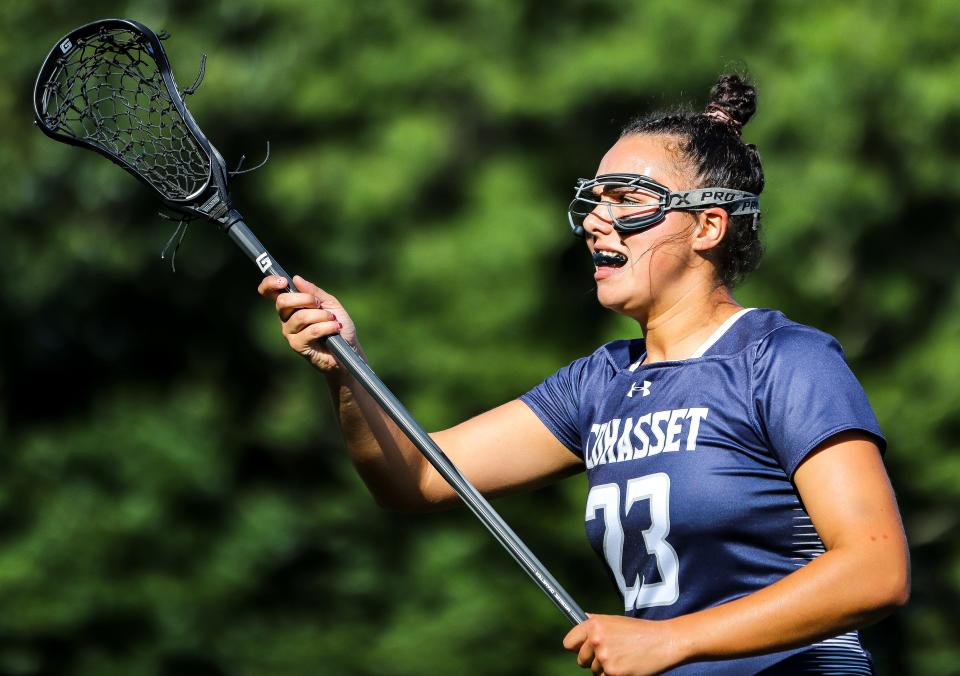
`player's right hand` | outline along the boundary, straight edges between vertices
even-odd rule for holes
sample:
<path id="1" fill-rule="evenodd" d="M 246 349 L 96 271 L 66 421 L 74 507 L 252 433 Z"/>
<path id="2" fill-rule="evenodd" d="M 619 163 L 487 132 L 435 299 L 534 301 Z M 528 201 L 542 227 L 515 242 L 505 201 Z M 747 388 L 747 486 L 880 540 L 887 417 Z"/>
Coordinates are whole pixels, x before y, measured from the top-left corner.
<path id="1" fill-rule="evenodd" d="M 308 360 L 314 366 L 327 374 L 338 369 L 338 363 L 328 350 L 321 345 L 321 339 L 332 334 L 340 333 L 355 350 L 359 351 L 354 324 L 340 302 L 334 297 L 300 276 L 294 276 L 293 281 L 298 292 L 286 292 L 287 280 L 279 276 L 268 276 L 263 279 L 258 288 L 259 295 L 274 301 L 280 320 L 282 333 L 293 350 Z"/>

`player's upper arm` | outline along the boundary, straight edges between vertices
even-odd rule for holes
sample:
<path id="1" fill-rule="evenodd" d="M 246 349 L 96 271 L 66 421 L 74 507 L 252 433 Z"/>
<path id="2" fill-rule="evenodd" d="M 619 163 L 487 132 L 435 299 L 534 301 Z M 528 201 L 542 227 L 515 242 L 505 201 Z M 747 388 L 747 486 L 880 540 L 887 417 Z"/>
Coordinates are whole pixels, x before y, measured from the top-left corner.
<path id="1" fill-rule="evenodd" d="M 575 455 L 554 436 L 528 406 L 519 400 L 513 400 L 446 430 L 430 434 L 434 440 L 465 476 L 485 496 L 498 496 L 534 488 L 583 470 L 582 460 Z M 421 486 L 425 509 L 453 504 L 458 498 L 446 481 L 430 465 L 425 465 Z"/>
<path id="2" fill-rule="evenodd" d="M 794 482 L 809 515 L 827 550 L 842 548 L 855 549 L 862 562 L 862 582 L 870 587 L 869 593 L 877 595 L 877 605 L 894 606 L 904 605 L 909 595 L 909 553 L 894 493 L 886 472 L 874 437 L 858 430 L 849 430 L 824 441 L 800 463 L 794 475 Z"/>

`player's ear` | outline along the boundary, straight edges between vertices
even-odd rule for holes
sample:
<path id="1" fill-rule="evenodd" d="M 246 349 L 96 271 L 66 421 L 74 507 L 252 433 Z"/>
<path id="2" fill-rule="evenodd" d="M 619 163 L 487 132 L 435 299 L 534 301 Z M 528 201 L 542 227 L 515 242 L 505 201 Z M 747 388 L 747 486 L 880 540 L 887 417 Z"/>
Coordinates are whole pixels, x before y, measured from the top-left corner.
<path id="1" fill-rule="evenodd" d="M 694 231 L 693 242 L 693 250 L 698 251 L 707 251 L 718 246 L 726 235 L 729 225 L 729 216 L 725 209 L 718 207 L 712 207 L 697 213 L 699 227 Z"/>

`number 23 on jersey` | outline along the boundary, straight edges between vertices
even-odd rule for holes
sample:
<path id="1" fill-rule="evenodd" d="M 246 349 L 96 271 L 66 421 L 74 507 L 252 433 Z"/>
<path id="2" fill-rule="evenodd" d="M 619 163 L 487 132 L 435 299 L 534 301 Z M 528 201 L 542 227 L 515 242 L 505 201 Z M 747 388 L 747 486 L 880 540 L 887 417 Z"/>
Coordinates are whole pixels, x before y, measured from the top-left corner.
<path id="1" fill-rule="evenodd" d="M 585 518 L 588 522 L 598 517 L 598 511 L 603 510 L 603 551 L 607 562 L 613 573 L 623 598 L 626 611 L 654 606 L 672 605 L 679 597 L 679 562 L 676 552 L 666 539 L 670 530 L 669 504 L 670 478 L 666 473 L 657 473 L 627 480 L 623 496 L 617 483 L 600 484 L 592 487 L 588 495 Z M 649 500 L 651 527 L 641 532 L 647 553 L 655 558 L 660 582 L 644 583 L 639 572 L 628 587 L 624 573 L 624 529 L 620 517 L 623 499 L 623 515 L 629 515 L 632 505 L 643 500 Z"/>

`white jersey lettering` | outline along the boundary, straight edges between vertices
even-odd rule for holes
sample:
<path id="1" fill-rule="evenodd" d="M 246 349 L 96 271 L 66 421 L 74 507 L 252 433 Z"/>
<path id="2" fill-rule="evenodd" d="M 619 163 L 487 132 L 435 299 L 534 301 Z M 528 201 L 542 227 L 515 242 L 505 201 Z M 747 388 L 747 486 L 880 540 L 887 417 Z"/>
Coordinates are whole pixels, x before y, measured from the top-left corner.
<path id="1" fill-rule="evenodd" d="M 695 451 L 702 423 L 708 418 L 709 409 L 704 407 L 692 407 L 646 413 L 635 420 L 631 417 L 619 418 L 591 425 L 590 438 L 586 446 L 585 461 L 588 470 L 603 464 L 640 460 L 662 453 L 677 452 L 681 450 Z"/>
<path id="2" fill-rule="evenodd" d="M 650 447 L 648 454 L 650 456 L 660 453 L 664 447 L 665 437 L 664 432 L 662 427 L 663 423 L 667 421 L 672 411 L 667 411 L 660 411 L 653 414 L 652 419 L 651 428 L 656 441 L 654 445 Z"/>
<path id="3" fill-rule="evenodd" d="M 700 427 L 700 422 L 706 419 L 708 412 L 708 408 L 690 408 L 688 415 L 690 422 L 690 428 L 687 439 L 686 450 L 691 451 L 696 450 L 696 442 Z"/>
<path id="4" fill-rule="evenodd" d="M 676 409 L 671 412 L 668 424 L 666 430 L 666 442 L 664 452 L 675 452 L 680 450 L 680 442 L 679 437 L 682 432 L 682 426 L 677 420 L 686 418 L 687 409 Z"/>

